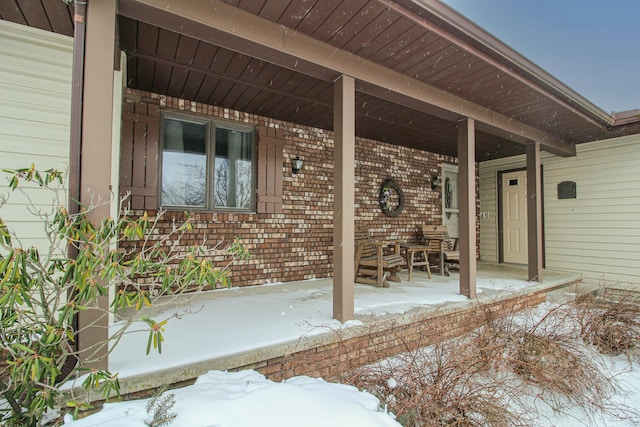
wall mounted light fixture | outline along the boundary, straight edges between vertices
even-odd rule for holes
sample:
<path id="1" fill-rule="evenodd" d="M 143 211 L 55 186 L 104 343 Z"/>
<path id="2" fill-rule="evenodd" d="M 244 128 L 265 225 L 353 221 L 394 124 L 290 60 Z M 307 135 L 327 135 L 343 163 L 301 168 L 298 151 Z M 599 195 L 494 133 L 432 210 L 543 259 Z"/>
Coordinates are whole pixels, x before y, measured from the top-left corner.
<path id="1" fill-rule="evenodd" d="M 431 179 L 431 188 L 432 190 L 437 188 L 442 182 L 442 181 L 441 177 L 437 175 L 433 175 Z"/>
<path id="2" fill-rule="evenodd" d="M 297 175 L 302 168 L 303 164 L 303 160 L 298 156 L 296 156 L 296 158 L 292 160 L 292 173 Z"/>

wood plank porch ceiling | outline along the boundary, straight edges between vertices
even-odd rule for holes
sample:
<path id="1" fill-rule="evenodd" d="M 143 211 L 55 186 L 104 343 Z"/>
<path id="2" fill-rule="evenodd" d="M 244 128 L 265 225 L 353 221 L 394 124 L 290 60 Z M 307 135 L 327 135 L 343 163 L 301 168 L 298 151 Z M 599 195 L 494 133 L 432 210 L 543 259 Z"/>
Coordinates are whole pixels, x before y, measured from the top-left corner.
<path id="1" fill-rule="evenodd" d="M 416 2 L 405 0 L 352 0 L 339 2 L 323 0 L 221 0 L 232 6 L 397 72 L 553 135 L 569 143 L 576 144 L 638 131 L 636 125 L 611 129 L 565 97 L 541 87 L 521 70 L 496 58 L 494 53 L 487 54 L 444 22 L 438 21 Z M 120 47 L 127 53 L 128 87 L 192 100 L 325 129 L 333 129 L 333 93 L 331 80 L 311 76 L 292 67 L 287 68 L 121 15 L 119 22 Z M 359 136 L 457 157 L 455 116 L 448 120 L 359 91 L 356 100 L 356 131 Z M 2 0 L 0 8 L 0 18 L 72 36 L 71 10 L 59 0 Z M 478 131 L 476 160 L 480 161 L 523 153 L 525 147 L 500 136 Z"/>

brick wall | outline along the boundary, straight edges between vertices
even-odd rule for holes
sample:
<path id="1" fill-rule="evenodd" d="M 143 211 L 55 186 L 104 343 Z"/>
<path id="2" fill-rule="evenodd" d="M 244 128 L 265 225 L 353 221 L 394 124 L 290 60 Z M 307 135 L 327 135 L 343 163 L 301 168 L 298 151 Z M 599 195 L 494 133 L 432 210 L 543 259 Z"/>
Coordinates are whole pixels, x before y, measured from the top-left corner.
<path id="1" fill-rule="evenodd" d="M 407 323 L 401 323 L 396 316 L 375 326 L 369 326 L 354 337 L 336 340 L 335 342 L 270 359 L 237 368 L 237 370 L 254 369 L 273 380 L 278 381 L 294 376 L 305 375 L 330 379 L 356 368 L 377 362 L 383 359 L 448 339 L 460 336 L 484 324 L 489 317 L 497 318 L 535 307 L 546 300 L 547 290 L 484 304 L 474 305 L 444 314 L 436 312 L 419 320 Z"/>
<path id="2" fill-rule="evenodd" d="M 245 213 L 201 212 L 191 215 L 198 226 L 186 236 L 186 243 L 199 243 L 206 234 L 208 241 L 232 240 L 238 235 L 252 254 L 252 258 L 232 267 L 232 286 L 243 286 L 332 276 L 333 190 L 333 136 L 332 132 L 151 93 L 126 89 L 123 110 L 123 138 L 121 146 L 121 189 L 132 191 L 133 207 L 139 215 L 146 209 L 152 216 L 156 208 L 158 189 L 157 175 L 151 172 L 158 169 L 157 158 L 159 131 L 149 128 L 152 124 L 158 126 L 158 111 L 163 109 L 193 113 L 255 126 L 259 135 L 282 139 L 282 213 Z M 417 242 L 421 223 L 440 224 L 442 220 L 440 187 L 432 191 L 430 181 L 432 175 L 441 173 L 441 163 L 456 163 L 457 159 L 371 140 L 356 139 L 356 222 L 367 226 L 374 236 Z M 405 196 L 404 211 L 398 217 L 388 217 L 379 208 L 378 195 L 381 182 L 390 176 L 400 184 Z M 167 212 L 159 229 L 170 227 L 170 220 L 183 218 L 182 212 Z M 297 156 L 305 160 L 303 168 L 298 175 L 291 173 L 291 160 Z"/>
<path id="3" fill-rule="evenodd" d="M 355 191 L 356 205 L 356 222 L 366 224 L 374 236 L 414 241 L 418 241 L 421 232 L 420 228 L 421 224 L 442 224 L 441 187 L 431 190 L 431 175 L 441 175 L 441 163 L 456 163 L 457 159 L 432 153 L 359 138 L 356 142 L 356 187 Z M 394 179 L 402 188 L 405 198 L 405 207 L 398 217 L 389 217 L 382 213 L 379 204 L 379 187 L 387 177 Z"/>

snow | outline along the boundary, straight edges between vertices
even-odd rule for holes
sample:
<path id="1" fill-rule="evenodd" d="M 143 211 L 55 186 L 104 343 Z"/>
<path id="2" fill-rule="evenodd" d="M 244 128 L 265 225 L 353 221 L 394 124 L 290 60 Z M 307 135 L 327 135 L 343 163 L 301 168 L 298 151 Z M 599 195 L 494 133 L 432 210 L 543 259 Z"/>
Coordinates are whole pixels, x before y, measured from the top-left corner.
<path id="1" fill-rule="evenodd" d="M 171 410 L 177 415 L 170 427 L 268 427 L 272 426 L 285 427 L 347 426 L 352 427 L 376 427 L 399 426 L 392 415 L 380 410 L 378 400 L 371 395 L 346 385 L 330 383 L 320 379 L 305 377 L 295 377 L 280 383 L 274 383 L 255 371 L 228 372 L 212 371 L 198 378 L 194 385 L 165 392 L 174 394 L 176 404 Z M 612 415 L 606 416 L 585 413 L 580 408 L 570 408 L 559 412 L 537 400 L 535 404 L 537 415 L 530 414 L 532 426 L 583 427 L 623 427 L 638 426 L 640 419 L 623 420 Z M 100 412 L 74 422 L 70 416 L 65 417 L 65 427 L 145 427 L 150 415 L 146 412 L 147 399 L 106 404 Z M 640 373 L 637 366 L 632 370 L 627 360 L 621 356 L 609 359 L 612 374 L 616 376 L 620 385 L 611 399 L 611 404 L 625 404 L 636 409 L 640 398 Z"/>
<path id="2" fill-rule="evenodd" d="M 166 344 L 161 355 L 142 356 L 146 343 L 146 334 L 127 334 L 113 356 L 113 368 L 125 376 L 173 366 L 261 346 L 322 331 L 327 327 L 348 327 L 331 320 L 331 295 L 330 282 L 319 280 L 295 285 L 272 285 L 256 289 L 238 289 L 218 292 L 208 300 L 199 301 L 196 314 L 173 320 L 168 323 Z M 166 392 L 174 394 L 176 403 L 172 410 L 177 416 L 170 426 L 180 427 L 319 426 L 382 427 L 399 425 L 374 396 L 349 386 L 303 376 L 276 383 L 253 370 L 237 372 L 211 371 L 199 377 L 194 385 Z M 433 280 L 418 278 L 411 283 L 394 284 L 383 292 L 370 286 L 357 287 L 356 312 L 361 315 L 399 313 L 413 308 L 467 300 L 457 294 L 458 284 L 455 274 L 450 279 L 435 275 Z M 611 415 L 585 414 L 580 408 L 570 408 L 559 412 L 539 401 L 534 401 L 531 426 L 598 427 L 618 427 L 640 425 L 640 419 L 622 420 Z M 75 422 L 68 414 L 65 418 L 65 426 L 144 427 L 150 418 L 146 408 L 147 399 L 106 404 L 100 412 Z M 640 370 L 623 357 L 593 356 L 603 358 L 611 375 L 617 378 L 619 385 L 608 403 L 627 405 L 636 409 L 640 400 Z M 479 279 L 478 287 L 488 293 L 522 289 L 533 284 L 519 279 Z M 394 379 L 389 379 L 389 388 L 398 385 Z"/>
<path id="3" fill-rule="evenodd" d="M 590 413 L 576 406 L 565 408 L 560 412 L 540 401 L 535 401 L 537 423 L 532 427 L 543 426 L 568 427 L 628 427 L 640 425 L 640 417 L 636 413 L 628 419 L 621 419 L 622 413 L 617 411 L 617 417 L 610 413 L 606 414 Z M 618 386 L 608 401 L 602 403 L 610 408 L 626 406 L 633 410 L 638 411 L 640 402 L 640 368 L 636 363 L 632 364 L 623 356 L 607 357 L 605 363 L 608 368 L 608 373 L 615 378 Z"/>
<path id="4" fill-rule="evenodd" d="M 361 324 L 359 320 L 348 322 L 344 324 L 332 319 L 332 280 L 307 280 L 307 281 L 283 284 L 270 284 L 255 288 L 235 288 L 215 291 L 202 295 L 188 307 L 148 316 L 159 321 L 178 313 L 179 318 L 169 320 L 165 328 L 162 354 L 153 352 L 144 358 L 147 343 L 148 325 L 142 322 L 136 323 L 131 327 L 110 356 L 109 369 L 113 372 L 118 372 L 120 378 L 181 366 L 289 342 L 295 342 L 301 338 Z M 424 272 L 414 272 L 414 279 L 410 282 L 392 283 L 391 287 L 382 290 L 372 286 L 355 284 L 355 312 L 357 318 L 390 314 L 401 314 L 418 307 L 437 307 L 448 303 L 465 302 L 467 298 L 459 294 L 458 274 L 454 273 L 449 278 L 436 274 L 429 280 Z M 523 289 L 535 283 L 517 279 L 492 277 L 478 279 L 478 294 L 484 290 L 504 292 Z M 116 322 L 112 328 L 120 328 L 120 324 Z M 194 313 L 185 314 L 185 309 Z"/>
<path id="5" fill-rule="evenodd" d="M 177 415 L 171 427 L 253 427 L 257 426 L 300 427 L 348 426 L 353 427 L 390 427 L 399 425 L 390 415 L 379 410 L 378 400 L 373 396 L 346 385 L 329 383 L 323 380 L 306 377 L 295 377 L 281 383 L 274 383 L 255 371 L 228 372 L 212 371 L 200 377 L 194 385 L 170 391 L 175 397 L 175 406 L 170 410 Z M 145 427 L 145 420 L 151 419 L 146 409 L 146 399 L 107 404 L 101 412 L 76 421 L 67 416 L 65 425 L 73 427 L 93 426 L 112 427 Z"/>

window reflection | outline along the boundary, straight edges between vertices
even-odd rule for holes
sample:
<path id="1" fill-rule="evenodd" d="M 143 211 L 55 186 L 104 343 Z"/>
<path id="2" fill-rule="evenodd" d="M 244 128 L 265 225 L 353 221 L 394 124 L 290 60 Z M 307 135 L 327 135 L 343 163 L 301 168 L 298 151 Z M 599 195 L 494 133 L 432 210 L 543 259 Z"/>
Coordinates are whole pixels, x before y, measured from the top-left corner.
<path id="1" fill-rule="evenodd" d="M 226 208 L 249 209 L 254 208 L 255 178 L 254 152 L 255 151 L 254 132 L 218 126 L 212 121 L 195 122 L 169 117 L 163 117 L 162 184 L 161 198 L 163 206 L 206 208 Z"/>

